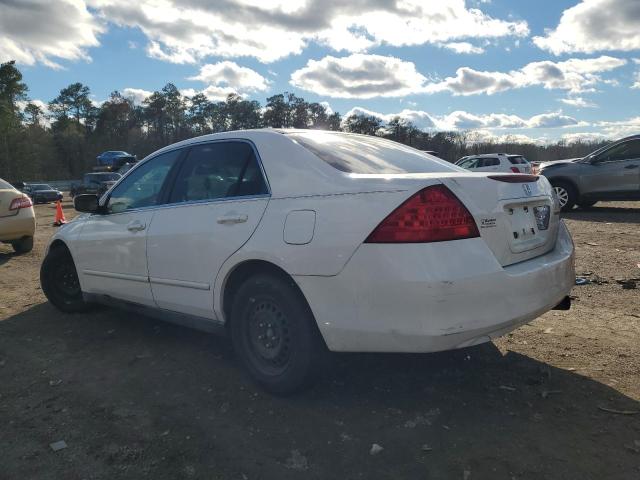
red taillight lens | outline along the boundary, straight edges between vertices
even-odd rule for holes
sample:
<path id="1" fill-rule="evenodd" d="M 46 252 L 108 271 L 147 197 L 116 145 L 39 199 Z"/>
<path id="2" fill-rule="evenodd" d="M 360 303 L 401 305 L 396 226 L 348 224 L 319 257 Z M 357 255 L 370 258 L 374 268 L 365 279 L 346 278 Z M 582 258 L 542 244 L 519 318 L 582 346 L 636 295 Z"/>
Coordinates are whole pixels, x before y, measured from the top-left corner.
<path id="1" fill-rule="evenodd" d="M 12 201 L 9 208 L 10 211 L 22 209 L 20 208 L 28 208 L 32 206 L 32 202 L 30 198 L 26 196 L 21 196 L 23 197 L 18 197 L 12 200 Z"/>
<path id="2" fill-rule="evenodd" d="M 365 243 L 424 243 L 445 241 L 479 237 L 479 233 L 475 221 L 467 209 L 451 191 L 443 185 L 437 185 L 423 189 L 408 199 L 381 222 L 365 241 Z"/>
<path id="3" fill-rule="evenodd" d="M 514 166 L 510 167 L 511 171 L 514 173 L 521 173 L 518 167 L 512 167 Z"/>

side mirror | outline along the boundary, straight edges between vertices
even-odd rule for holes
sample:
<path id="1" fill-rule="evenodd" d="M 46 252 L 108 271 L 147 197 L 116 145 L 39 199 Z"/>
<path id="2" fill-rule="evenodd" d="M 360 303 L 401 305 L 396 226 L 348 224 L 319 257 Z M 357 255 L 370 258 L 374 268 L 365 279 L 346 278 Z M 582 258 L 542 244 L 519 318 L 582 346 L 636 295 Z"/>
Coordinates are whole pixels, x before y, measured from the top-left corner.
<path id="1" fill-rule="evenodd" d="M 99 208 L 98 196 L 93 194 L 82 194 L 74 196 L 74 206 L 75 210 L 79 212 L 90 213 L 96 213 Z"/>

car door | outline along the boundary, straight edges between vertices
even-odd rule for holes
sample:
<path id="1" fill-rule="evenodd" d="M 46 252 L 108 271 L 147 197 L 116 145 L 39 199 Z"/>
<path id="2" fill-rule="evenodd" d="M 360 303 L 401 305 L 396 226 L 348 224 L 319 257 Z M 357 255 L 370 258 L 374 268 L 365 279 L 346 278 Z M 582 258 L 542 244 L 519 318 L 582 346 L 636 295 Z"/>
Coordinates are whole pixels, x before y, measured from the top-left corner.
<path id="1" fill-rule="evenodd" d="M 75 244 L 75 256 L 83 292 L 109 295 L 116 298 L 151 306 L 155 305 L 148 279 L 146 248 L 146 234 L 152 222 L 154 211 L 162 202 L 163 188 L 182 151 L 176 150 L 159 155 L 144 162 L 117 185 L 106 200 L 103 212 L 90 215 L 85 221 Z"/>
<path id="2" fill-rule="evenodd" d="M 633 139 L 615 145 L 592 159 L 590 165 L 585 165 L 585 172 L 582 177 L 583 190 L 585 194 L 611 198 L 632 198 L 640 196 L 640 139 Z"/>
<path id="3" fill-rule="evenodd" d="M 213 307 L 213 288 L 217 274 L 223 263 L 249 239 L 258 225 L 269 200 L 268 186 L 253 146 L 245 141 L 219 141 L 196 145 L 190 148 L 176 176 L 168 205 L 156 212 L 148 234 L 148 249 L 149 275 L 154 299 L 159 307 L 183 313 L 211 319 L 216 319 Z"/>

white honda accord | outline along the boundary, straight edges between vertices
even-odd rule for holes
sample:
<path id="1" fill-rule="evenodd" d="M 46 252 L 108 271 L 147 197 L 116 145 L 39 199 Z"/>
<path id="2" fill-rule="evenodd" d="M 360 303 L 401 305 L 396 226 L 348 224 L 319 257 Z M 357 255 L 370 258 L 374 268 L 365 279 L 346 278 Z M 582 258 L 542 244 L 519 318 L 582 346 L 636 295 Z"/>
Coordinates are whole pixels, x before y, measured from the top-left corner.
<path id="1" fill-rule="evenodd" d="M 206 135 L 163 148 L 140 162 L 101 198 L 88 194 L 75 197 L 75 208 L 84 213 L 54 234 L 41 269 L 42 288 L 50 302 L 65 312 L 81 311 L 95 303 L 117 305 L 209 331 L 222 327 L 231 337 L 235 350 L 254 379 L 272 392 L 289 393 L 306 385 L 314 378 L 323 351 L 394 352 L 429 352 L 477 345 L 510 331 L 553 308 L 568 308 L 568 296 L 574 282 L 574 248 L 547 179 L 530 175 L 472 173 L 410 147 L 375 137 L 320 131 L 266 129 Z"/>

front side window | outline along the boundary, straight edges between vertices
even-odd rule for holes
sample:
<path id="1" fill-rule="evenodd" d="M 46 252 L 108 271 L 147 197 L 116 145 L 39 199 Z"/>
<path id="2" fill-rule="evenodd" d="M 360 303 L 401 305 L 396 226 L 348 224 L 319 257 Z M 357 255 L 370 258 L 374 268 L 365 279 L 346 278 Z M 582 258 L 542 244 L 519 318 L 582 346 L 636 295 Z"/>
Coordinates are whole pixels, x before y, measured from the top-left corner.
<path id="1" fill-rule="evenodd" d="M 107 206 L 107 212 L 112 213 L 117 213 L 133 209 L 158 205 L 160 200 L 160 192 L 169 172 L 181 154 L 183 150 L 174 150 L 155 157 L 145 162 L 137 168 L 112 191 Z"/>
<path id="2" fill-rule="evenodd" d="M 198 145 L 191 148 L 177 177 L 169 203 L 211 200 L 240 196 L 260 195 L 268 193 L 267 188 L 252 147 L 247 142 L 217 142 L 208 144 Z"/>
<path id="3" fill-rule="evenodd" d="M 476 168 L 478 159 L 476 158 L 471 158 L 465 160 L 459 164 L 457 165 L 463 168 L 469 169 L 472 168 Z"/>
<path id="4" fill-rule="evenodd" d="M 635 139 L 617 145 L 605 151 L 598 156 L 598 161 L 602 162 L 617 161 L 640 158 L 640 139 Z"/>

